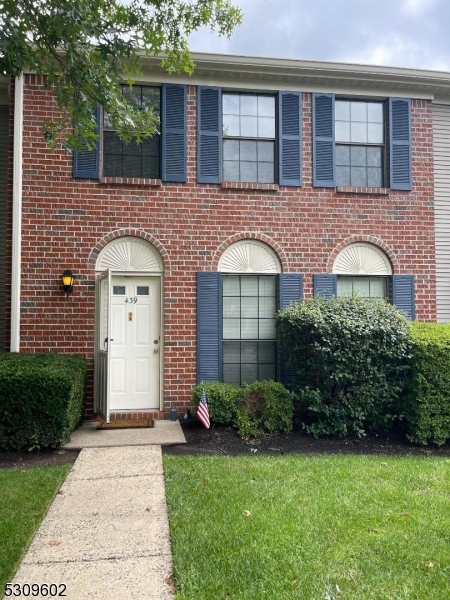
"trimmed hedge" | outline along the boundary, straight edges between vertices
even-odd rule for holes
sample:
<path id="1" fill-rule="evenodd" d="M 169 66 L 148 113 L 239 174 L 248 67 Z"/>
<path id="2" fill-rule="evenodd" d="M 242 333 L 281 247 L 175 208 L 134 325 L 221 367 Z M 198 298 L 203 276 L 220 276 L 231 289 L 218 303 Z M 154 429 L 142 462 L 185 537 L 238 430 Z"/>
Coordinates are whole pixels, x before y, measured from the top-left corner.
<path id="1" fill-rule="evenodd" d="M 259 437 L 277 431 L 288 432 L 292 431 L 293 417 L 293 399 L 291 394 L 282 384 L 269 380 L 265 380 L 240 387 L 239 385 L 219 382 L 207 382 L 194 386 L 192 393 L 194 409 L 198 408 L 203 386 L 206 394 L 210 418 L 212 422 L 236 427 L 242 437 Z"/>
<path id="2" fill-rule="evenodd" d="M 422 323 L 414 322 L 409 333 L 413 344 L 412 368 L 410 392 L 406 397 L 405 405 L 403 410 L 406 418 L 407 437 L 410 441 L 420 444 L 426 444 L 433 443 L 439 445 L 445 444 L 450 438 L 450 324 Z"/>
<path id="3" fill-rule="evenodd" d="M 294 304 L 277 314 L 277 330 L 283 356 L 294 374 L 294 390 L 299 401 L 306 409 L 303 414 L 303 427 L 315 435 L 363 435 L 368 430 L 390 429 L 399 415 L 399 402 L 404 389 L 410 354 L 410 344 L 408 333 L 410 323 L 402 313 L 383 300 L 341 297 L 328 300 L 314 298 L 306 302 Z"/>
<path id="4" fill-rule="evenodd" d="M 278 431 L 288 433 L 293 429 L 293 399 L 291 393 L 280 383 L 268 380 L 254 382 L 243 387 L 243 398 L 240 401 L 236 416 L 236 426 L 241 437 L 260 437 Z"/>
<path id="5" fill-rule="evenodd" d="M 207 399 L 210 418 L 212 422 L 228 425 L 234 423 L 239 402 L 242 396 L 243 392 L 242 388 L 238 385 L 218 382 L 204 382 L 206 383 L 196 385 L 192 391 L 193 406 L 197 409 L 200 399 L 203 387 L 204 387 Z"/>
<path id="6" fill-rule="evenodd" d="M 5 353 L 0 355 L 0 448 L 7 450 L 55 448 L 69 439 L 71 433 L 77 426 L 82 418 L 84 407 L 86 384 L 86 360 L 77 357 L 47 353 L 43 354 L 27 354 Z"/>

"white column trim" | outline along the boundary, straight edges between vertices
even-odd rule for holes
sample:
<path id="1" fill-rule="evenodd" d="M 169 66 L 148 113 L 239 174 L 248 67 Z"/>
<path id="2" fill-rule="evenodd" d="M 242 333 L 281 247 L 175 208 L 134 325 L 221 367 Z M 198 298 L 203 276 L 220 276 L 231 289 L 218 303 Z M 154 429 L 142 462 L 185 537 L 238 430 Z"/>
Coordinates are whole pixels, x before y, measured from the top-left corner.
<path id="1" fill-rule="evenodd" d="M 23 136 L 23 108 L 24 86 L 24 78 L 23 73 L 18 77 L 16 77 L 15 82 L 14 125 L 13 164 L 13 208 L 12 239 L 12 264 L 11 287 L 11 325 L 10 352 L 19 352 L 20 348 L 20 312 L 21 290 L 21 239 L 22 217 L 22 158 Z"/>

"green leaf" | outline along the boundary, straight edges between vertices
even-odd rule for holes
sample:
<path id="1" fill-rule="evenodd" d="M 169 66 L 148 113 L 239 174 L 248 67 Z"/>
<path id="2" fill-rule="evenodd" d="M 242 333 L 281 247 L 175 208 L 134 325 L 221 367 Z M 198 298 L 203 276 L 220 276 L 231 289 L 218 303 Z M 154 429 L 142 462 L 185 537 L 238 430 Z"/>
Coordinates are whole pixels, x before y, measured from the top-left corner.
<path id="1" fill-rule="evenodd" d="M 97 136 L 92 116 L 96 107 L 103 106 L 123 141 L 138 140 L 154 135 L 157 130 L 157 120 L 151 111 L 138 111 L 122 98 L 119 82 L 133 83 L 141 73 L 141 59 L 146 56 L 162 56 L 161 65 L 170 73 L 192 73 L 194 68 L 187 44 L 188 35 L 201 27 L 208 26 L 220 36 L 229 37 L 235 27 L 242 22 L 242 13 L 228 0 L 134 0 L 125 5 L 119 0 L 2 0 L 0 14 L 0 73 L 16 77 L 26 69 L 46 77 L 46 85 L 53 90 L 60 114 L 44 124 L 43 135 L 48 145 L 53 148 L 60 142 L 69 149 L 94 146 Z"/>

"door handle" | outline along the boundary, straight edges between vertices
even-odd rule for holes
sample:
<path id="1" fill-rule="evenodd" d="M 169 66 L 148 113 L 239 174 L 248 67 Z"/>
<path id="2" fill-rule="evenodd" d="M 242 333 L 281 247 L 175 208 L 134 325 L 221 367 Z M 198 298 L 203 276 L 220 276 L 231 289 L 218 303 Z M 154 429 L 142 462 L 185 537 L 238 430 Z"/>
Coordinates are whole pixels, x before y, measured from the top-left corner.
<path id="1" fill-rule="evenodd" d="M 104 347 L 105 351 L 108 351 L 108 340 L 107 336 L 104 340 Z M 109 341 L 114 341 L 114 339 L 112 338 L 110 338 Z"/>
<path id="2" fill-rule="evenodd" d="M 154 351 L 154 353 L 158 353 L 159 352 L 158 348 L 155 348 Z"/>

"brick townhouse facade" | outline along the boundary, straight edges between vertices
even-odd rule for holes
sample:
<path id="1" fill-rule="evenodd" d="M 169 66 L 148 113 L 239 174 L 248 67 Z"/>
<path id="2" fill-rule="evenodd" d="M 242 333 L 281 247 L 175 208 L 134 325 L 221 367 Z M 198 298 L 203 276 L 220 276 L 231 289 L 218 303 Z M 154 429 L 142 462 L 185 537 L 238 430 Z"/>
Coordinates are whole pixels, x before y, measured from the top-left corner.
<path id="1" fill-rule="evenodd" d="M 44 89 L 42 77 L 26 73 L 20 81 L 4 83 L 0 118 L 2 255 L 6 258 L 0 265 L 0 310 L 2 343 L 7 351 L 76 353 L 87 358 L 89 375 L 86 416 L 98 412 L 109 418 L 147 414 L 163 419 L 175 405 L 180 415 L 190 404 L 192 386 L 200 380 L 246 381 L 285 378 L 277 352 L 274 319 L 276 310 L 294 300 L 354 293 L 389 299 L 412 318 L 429 321 L 450 319 L 446 236 L 450 227 L 446 202 L 450 131 L 450 75 L 425 71 L 201 54 L 193 56 L 197 66 L 193 77 L 167 76 L 153 58 L 143 61 L 143 74 L 133 89 L 122 86 L 142 107 L 151 106 L 161 114 L 161 134 L 139 146 L 122 144 L 100 108 L 96 114 L 100 135 L 97 149 L 69 154 L 61 147 L 49 151 L 41 135 L 43 121 L 57 113 L 51 90 Z M 68 268 L 74 275 L 73 292 L 66 299 L 60 276 Z"/>

